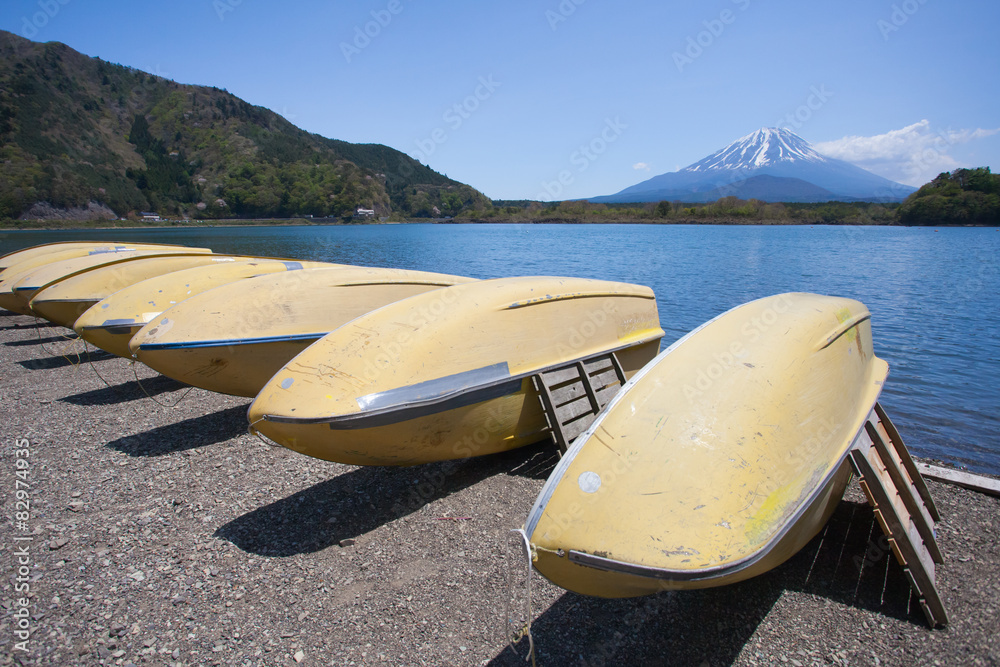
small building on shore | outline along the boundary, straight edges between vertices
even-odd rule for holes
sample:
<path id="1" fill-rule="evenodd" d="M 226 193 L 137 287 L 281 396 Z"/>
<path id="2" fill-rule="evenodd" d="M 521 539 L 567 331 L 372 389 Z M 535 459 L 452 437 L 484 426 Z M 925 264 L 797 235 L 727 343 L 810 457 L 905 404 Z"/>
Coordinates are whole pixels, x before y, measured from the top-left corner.
<path id="1" fill-rule="evenodd" d="M 140 212 L 140 216 L 142 221 L 147 222 L 155 222 L 162 221 L 162 219 L 157 213 L 153 212 Z"/>

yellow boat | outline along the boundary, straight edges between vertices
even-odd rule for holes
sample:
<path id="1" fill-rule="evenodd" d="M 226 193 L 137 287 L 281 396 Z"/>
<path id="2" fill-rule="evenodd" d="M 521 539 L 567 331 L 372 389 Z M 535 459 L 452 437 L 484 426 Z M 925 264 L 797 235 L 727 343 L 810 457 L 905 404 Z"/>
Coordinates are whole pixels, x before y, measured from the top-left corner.
<path id="1" fill-rule="evenodd" d="M 209 248 L 166 247 L 148 248 L 129 246 L 119 248 L 94 250 L 83 254 L 77 250 L 62 251 L 16 264 L 8 269 L 0 282 L 0 306 L 11 311 L 26 315 L 32 314 L 29 303 L 39 289 L 49 283 L 77 272 L 124 259 L 136 257 L 177 253 L 212 254 Z"/>
<path id="2" fill-rule="evenodd" d="M 121 289 L 147 279 L 191 268 L 232 264 L 242 261 L 261 258 L 210 254 L 178 253 L 124 259 L 81 271 L 49 283 L 37 292 L 29 304 L 32 312 L 56 324 L 72 328 L 78 317 L 102 299 Z"/>
<path id="3" fill-rule="evenodd" d="M 306 269 L 338 266 L 320 262 L 257 259 L 221 263 L 178 271 L 137 282 L 106 297 L 81 315 L 74 324 L 74 329 L 84 340 L 110 353 L 130 359 L 129 343 L 133 335 L 160 313 L 195 295 L 216 287 L 261 275 Z"/>
<path id="4" fill-rule="evenodd" d="M 276 373 L 252 403 L 248 415 L 252 428 L 288 448 L 318 458 L 359 465 L 408 465 L 494 453 L 539 441 L 550 433 L 531 376 L 615 351 L 626 375 L 631 375 L 655 356 L 662 336 L 653 290 L 642 286 L 574 278 L 524 277 L 492 280 L 460 285 L 397 302 L 354 320 L 313 344 Z"/>
<path id="5" fill-rule="evenodd" d="M 679 340 L 633 377 L 564 455 L 542 490 L 523 527 L 538 571 L 556 585 L 582 594 L 606 597 L 624 597 L 729 584 L 766 572 L 792 556 L 821 529 L 839 501 L 851 475 L 848 454 L 874 406 L 888 372 L 887 364 L 873 354 L 869 310 L 854 300 L 794 292 L 758 300 L 730 310 Z"/>
<path id="6" fill-rule="evenodd" d="M 84 241 L 71 241 L 69 242 L 57 242 L 38 245 L 11 252 L 0 257 L 0 277 L 6 269 L 17 264 L 41 258 L 41 264 L 50 261 L 45 258 L 58 252 L 75 251 L 75 256 L 80 256 L 94 252 L 105 252 L 117 250 L 140 248 L 171 248 L 184 249 L 184 246 L 174 246 L 163 244 L 127 244 L 110 242 Z M 27 266 L 23 268 L 31 268 Z"/>
<path id="7" fill-rule="evenodd" d="M 194 296 L 165 311 L 135 334 L 128 345 L 133 356 L 158 372 L 185 383 L 220 393 L 253 397 L 281 367 L 310 344 L 348 321 L 391 302 L 472 279 L 426 272 L 356 267 L 339 267 L 304 270 L 260 276 L 221 286 Z"/>

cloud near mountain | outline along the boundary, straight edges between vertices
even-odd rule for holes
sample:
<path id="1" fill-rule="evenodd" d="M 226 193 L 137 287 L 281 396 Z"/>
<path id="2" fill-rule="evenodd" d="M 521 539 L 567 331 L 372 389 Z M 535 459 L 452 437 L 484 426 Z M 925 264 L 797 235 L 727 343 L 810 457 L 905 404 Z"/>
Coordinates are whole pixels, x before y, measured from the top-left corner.
<path id="1" fill-rule="evenodd" d="M 941 173 L 965 166 L 951 155 L 954 147 L 988 137 L 998 133 L 1000 129 L 970 129 L 938 131 L 932 129 L 930 120 L 924 119 L 903 128 L 872 136 L 847 136 L 837 140 L 813 144 L 816 150 L 828 156 L 856 164 L 889 179 L 910 185 L 918 186 L 931 180 Z"/>

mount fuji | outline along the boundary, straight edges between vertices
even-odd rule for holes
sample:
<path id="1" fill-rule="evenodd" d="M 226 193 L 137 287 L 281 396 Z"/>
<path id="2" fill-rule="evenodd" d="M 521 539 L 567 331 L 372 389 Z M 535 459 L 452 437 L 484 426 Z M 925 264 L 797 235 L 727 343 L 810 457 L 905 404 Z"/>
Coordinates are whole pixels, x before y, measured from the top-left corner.
<path id="1" fill-rule="evenodd" d="M 589 198 L 593 202 L 613 203 L 666 201 L 707 202 L 727 196 L 776 202 L 871 201 L 900 201 L 917 189 L 884 178 L 845 161 L 825 156 L 814 150 L 809 143 L 787 129 L 763 128 L 741 138 L 713 154 L 678 171 L 661 174 L 612 195 Z"/>

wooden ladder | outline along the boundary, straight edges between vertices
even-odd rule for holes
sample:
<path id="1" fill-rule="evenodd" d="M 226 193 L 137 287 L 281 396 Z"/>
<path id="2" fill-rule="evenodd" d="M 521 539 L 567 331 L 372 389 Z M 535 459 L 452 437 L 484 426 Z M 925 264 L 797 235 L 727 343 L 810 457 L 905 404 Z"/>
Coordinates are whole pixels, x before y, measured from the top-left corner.
<path id="1" fill-rule="evenodd" d="M 622 367 L 614 353 L 608 353 L 537 374 L 532 377 L 535 388 L 539 395 L 553 438 L 561 453 L 565 453 L 570 443 L 590 426 L 600 411 L 620 389 L 626 380 Z"/>
<path id="2" fill-rule="evenodd" d="M 860 484 L 889 543 L 896 558 L 903 568 L 931 627 L 948 625 L 947 614 L 936 588 L 935 565 L 943 562 L 943 557 L 935 538 L 935 523 L 941 519 L 923 480 L 898 432 L 877 402 L 850 452 L 852 464 L 860 479 Z"/>

